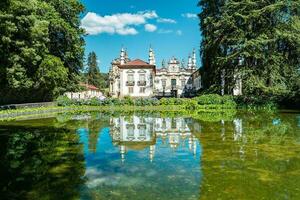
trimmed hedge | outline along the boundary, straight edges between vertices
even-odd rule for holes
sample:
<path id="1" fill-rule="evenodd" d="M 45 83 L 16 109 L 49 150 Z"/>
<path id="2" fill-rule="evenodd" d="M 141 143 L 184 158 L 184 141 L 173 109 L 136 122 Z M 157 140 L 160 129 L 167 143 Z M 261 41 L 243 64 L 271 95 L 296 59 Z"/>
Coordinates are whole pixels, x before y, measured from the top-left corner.
<path id="1" fill-rule="evenodd" d="M 204 95 L 190 99 L 186 98 L 163 98 L 159 100 L 156 98 L 138 98 L 134 99 L 130 97 L 125 97 L 122 99 L 112 98 L 108 98 L 104 100 L 99 100 L 95 98 L 88 100 L 72 100 L 65 96 L 62 96 L 57 99 L 57 104 L 60 106 L 81 105 L 98 106 L 157 106 L 178 106 L 178 109 L 185 109 L 189 110 L 202 109 L 232 109 L 236 108 L 236 104 L 232 96 L 222 96 L 215 94 L 210 94 L 208 95 Z"/>

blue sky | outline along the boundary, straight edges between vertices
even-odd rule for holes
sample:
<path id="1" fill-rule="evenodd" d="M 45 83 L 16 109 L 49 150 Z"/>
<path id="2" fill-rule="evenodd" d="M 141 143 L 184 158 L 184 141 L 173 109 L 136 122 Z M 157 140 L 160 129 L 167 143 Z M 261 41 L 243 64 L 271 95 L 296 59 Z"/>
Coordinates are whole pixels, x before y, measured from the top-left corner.
<path id="1" fill-rule="evenodd" d="M 193 48 L 197 50 L 198 65 L 200 65 L 199 51 L 201 38 L 199 28 L 199 21 L 195 16 L 201 11 L 197 4 L 198 0 L 81 0 L 86 7 L 86 11 L 81 17 L 82 26 L 90 34 L 85 37 L 86 45 L 86 56 L 90 51 L 95 51 L 98 57 L 99 65 L 101 72 L 108 72 L 112 59 L 118 58 L 122 44 L 128 51 L 129 56 L 132 60 L 138 58 L 147 61 L 148 57 L 148 51 L 150 44 L 155 51 L 157 64 L 160 67 L 162 59 L 167 60 L 173 56 L 186 61 Z"/>

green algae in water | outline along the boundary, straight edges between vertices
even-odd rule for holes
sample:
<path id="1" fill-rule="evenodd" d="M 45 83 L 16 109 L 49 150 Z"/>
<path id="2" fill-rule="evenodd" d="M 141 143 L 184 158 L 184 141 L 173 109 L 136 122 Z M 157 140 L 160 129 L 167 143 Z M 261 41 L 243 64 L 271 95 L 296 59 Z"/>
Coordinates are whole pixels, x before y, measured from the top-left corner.
<path id="1" fill-rule="evenodd" d="M 59 114 L 55 118 L 41 119 L 32 119 L 24 121 L 1 123 L 0 128 L 0 177 L 1 199 L 152 199 L 296 199 L 300 199 L 300 138 L 299 113 L 236 113 L 229 118 L 224 115 L 217 115 L 215 119 L 211 113 L 208 117 L 203 113 L 195 118 L 153 113 L 108 114 L 92 112 L 81 114 Z"/>

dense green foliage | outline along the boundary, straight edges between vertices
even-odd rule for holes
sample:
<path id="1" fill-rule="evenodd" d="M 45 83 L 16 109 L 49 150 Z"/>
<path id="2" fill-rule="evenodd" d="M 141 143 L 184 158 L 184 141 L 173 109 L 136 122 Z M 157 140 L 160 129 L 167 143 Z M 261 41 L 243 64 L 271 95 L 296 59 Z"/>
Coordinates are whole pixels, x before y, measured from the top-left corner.
<path id="1" fill-rule="evenodd" d="M 100 106 L 162 106 L 166 107 L 173 106 L 177 106 L 178 110 L 183 109 L 189 110 L 200 109 L 232 109 L 236 108 L 236 104 L 234 100 L 229 96 L 222 96 L 215 94 L 211 95 L 204 95 L 192 99 L 176 98 L 164 98 L 160 99 L 152 98 L 138 98 L 134 99 L 129 97 L 126 97 L 122 99 L 112 98 L 108 98 L 104 100 L 99 100 L 95 98 L 88 100 L 80 100 L 70 99 L 65 96 L 61 96 L 57 98 L 57 104 L 60 106 L 83 105 Z"/>
<path id="2" fill-rule="evenodd" d="M 221 75 L 224 71 L 225 83 L 225 92 L 231 95 L 236 78 L 241 77 L 243 84 L 243 92 L 246 99 L 254 96 L 278 102 L 282 101 L 289 102 L 299 102 L 300 86 L 300 0 L 280 0 L 276 1 L 270 0 L 266 1 L 258 0 L 246 0 L 238 1 L 234 0 L 220 1 L 202 0 L 198 3 L 202 10 L 200 14 L 201 30 L 203 38 L 202 43 L 202 53 L 204 72 L 203 76 L 204 82 L 207 92 L 215 92 L 219 93 L 221 90 Z"/>
<path id="3" fill-rule="evenodd" d="M 83 65 L 82 63 L 84 51 L 83 31 L 80 27 L 80 23 L 79 14 L 83 11 L 84 7 L 79 0 L 69 0 L 65 1 L 59 0 L 30 0 L 26 1 L 16 0 L 1 1 L 0 12 L 0 91 L 1 96 L 0 104 L 25 102 L 44 101 L 49 101 L 66 91 L 76 89 L 78 80 L 79 73 Z"/>
<path id="4" fill-rule="evenodd" d="M 236 96 L 234 99 L 237 104 L 239 108 L 250 110 L 275 110 L 277 107 L 278 109 L 278 104 L 271 100 L 262 96 L 256 96 L 252 95 L 254 96 Z"/>

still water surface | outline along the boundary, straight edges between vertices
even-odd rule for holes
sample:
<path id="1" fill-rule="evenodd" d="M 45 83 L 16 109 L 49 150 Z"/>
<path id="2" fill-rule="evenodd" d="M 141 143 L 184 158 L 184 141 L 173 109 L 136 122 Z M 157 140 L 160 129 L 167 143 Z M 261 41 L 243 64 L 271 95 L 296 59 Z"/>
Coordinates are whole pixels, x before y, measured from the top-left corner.
<path id="1" fill-rule="evenodd" d="M 5 122 L 0 124 L 0 187 L 1 191 L 0 199 L 121 199 L 135 200 L 140 199 L 182 200 L 209 199 L 300 199 L 300 113 L 284 113 L 242 113 L 230 115 L 214 114 L 201 114 L 197 119 L 173 114 L 133 113 L 128 114 L 110 113 L 61 114 L 50 118 L 25 120 L 16 122 Z"/>

